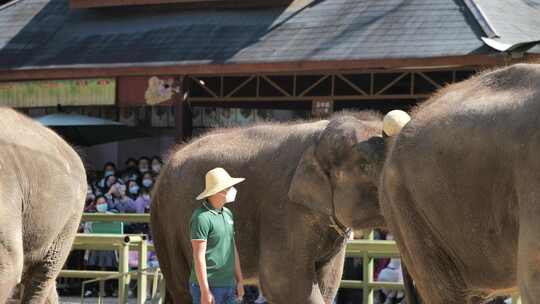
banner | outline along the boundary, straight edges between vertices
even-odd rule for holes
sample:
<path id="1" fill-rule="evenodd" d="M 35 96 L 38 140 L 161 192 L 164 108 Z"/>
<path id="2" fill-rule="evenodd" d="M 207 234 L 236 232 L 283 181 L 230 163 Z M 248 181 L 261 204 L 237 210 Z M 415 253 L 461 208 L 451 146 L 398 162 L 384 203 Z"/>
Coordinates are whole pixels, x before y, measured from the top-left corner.
<path id="1" fill-rule="evenodd" d="M 67 106 L 115 105 L 116 83 L 114 78 L 100 78 L 98 79 L 55 80 L 30 81 L 18 82 L 0 82 L 0 105 L 4 106 L 21 108 L 36 107 L 53 107 L 58 105 Z"/>

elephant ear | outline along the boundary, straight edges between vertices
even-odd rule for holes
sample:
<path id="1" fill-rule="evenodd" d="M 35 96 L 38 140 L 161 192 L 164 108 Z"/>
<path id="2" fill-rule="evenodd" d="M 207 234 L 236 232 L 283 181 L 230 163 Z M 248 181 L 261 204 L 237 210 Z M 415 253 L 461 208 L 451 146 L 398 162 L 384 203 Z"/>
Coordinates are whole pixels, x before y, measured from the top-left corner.
<path id="1" fill-rule="evenodd" d="M 323 170 L 315 155 L 315 147 L 311 145 L 304 153 L 296 169 L 290 186 L 288 195 L 290 200 L 294 202 L 305 206 L 313 210 L 329 215 L 333 214 L 332 201 L 332 193 L 329 179 Z"/>

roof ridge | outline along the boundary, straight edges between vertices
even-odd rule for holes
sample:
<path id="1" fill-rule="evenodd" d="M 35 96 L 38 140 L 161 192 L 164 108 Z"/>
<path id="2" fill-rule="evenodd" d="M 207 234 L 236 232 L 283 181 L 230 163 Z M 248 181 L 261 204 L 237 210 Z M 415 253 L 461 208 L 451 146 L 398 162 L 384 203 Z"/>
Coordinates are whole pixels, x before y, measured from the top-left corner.
<path id="1" fill-rule="evenodd" d="M 476 0 L 463 0 L 464 4 L 465 4 L 484 32 L 486 34 L 487 38 L 492 38 L 499 37 L 484 11 L 480 8 L 475 1 Z"/>
<path id="2" fill-rule="evenodd" d="M 11 0 L 13 1 L 8 1 L 7 3 L 0 5 L 0 11 L 9 7 L 23 0 Z"/>

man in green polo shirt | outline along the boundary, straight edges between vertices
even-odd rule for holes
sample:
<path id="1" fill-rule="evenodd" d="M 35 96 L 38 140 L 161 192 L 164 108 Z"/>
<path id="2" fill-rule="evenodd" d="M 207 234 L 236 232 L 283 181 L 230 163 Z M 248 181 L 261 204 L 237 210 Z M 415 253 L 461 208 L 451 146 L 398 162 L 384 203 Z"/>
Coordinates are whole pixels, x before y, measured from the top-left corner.
<path id="1" fill-rule="evenodd" d="M 232 212 L 223 205 L 235 201 L 236 190 L 233 186 L 243 181 L 245 178 L 232 178 L 223 168 L 216 168 L 206 173 L 206 188 L 197 198 L 197 200 L 204 200 L 199 208 L 194 211 L 191 220 L 191 240 L 194 260 L 190 278 L 190 290 L 195 304 L 234 304 L 236 298 L 242 298 L 244 293 L 243 278 L 238 253 L 236 249 L 234 237 L 234 221 Z"/>

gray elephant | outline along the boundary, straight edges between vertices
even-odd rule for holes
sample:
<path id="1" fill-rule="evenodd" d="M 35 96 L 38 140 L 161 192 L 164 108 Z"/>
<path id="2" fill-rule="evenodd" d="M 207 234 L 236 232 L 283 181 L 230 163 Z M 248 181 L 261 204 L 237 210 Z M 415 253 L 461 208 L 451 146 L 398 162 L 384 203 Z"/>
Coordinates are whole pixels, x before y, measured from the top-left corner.
<path id="1" fill-rule="evenodd" d="M 176 303 L 191 303 L 188 286 L 192 259 L 192 251 L 189 236 L 190 214 L 201 204 L 194 199 L 204 187 L 204 173 L 215 167 L 223 167 L 234 176 L 246 177 L 246 181 L 238 186 L 237 201 L 229 205 L 235 215 L 236 240 L 245 277 L 260 284 L 269 303 L 287 304 L 291 303 L 314 304 L 331 303 L 339 287 L 343 267 L 348 228 L 362 229 L 384 226 L 384 220 L 379 211 L 377 187 L 379 173 L 374 169 L 381 168 L 368 161 L 374 159 L 373 155 L 383 155 L 382 117 L 376 113 L 363 112 L 339 114 L 329 120 L 299 123 L 262 125 L 214 132 L 174 151 L 165 165 L 154 189 L 151 211 L 151 224 L 158 256 L 172 300 Z"/>
<path id="2" fill-rule="evenodd" d="M 394 234 L 404 261 L 415 282 L 421 296 L 429 304 L 485 303 L 489 298 L 520 292 L 523 303 L 540 303 L 540 69 L 540 65 L 521 64 L 483 73 L 463 82 L 446 87 L 419 108 L 390 145 L 382 174 L 380 193 L 381 208 L 389 227 Z"/>
<path id="3" fill-rule="evenodd" d="M 58 303 L 58 298 L 55 286 L 55 280 L 69 253 L 81 218 L 87 187 L 85 170 L 79 157 L 72 148 L 53 132 L 23 115 L 7 108 L 0 108 L 0 205 L 0 218 L 2 219 L 0 227 L 0 303 L 5 303 L 17 284 L 21 283 L 22 289 L 21 303 Z"/>

